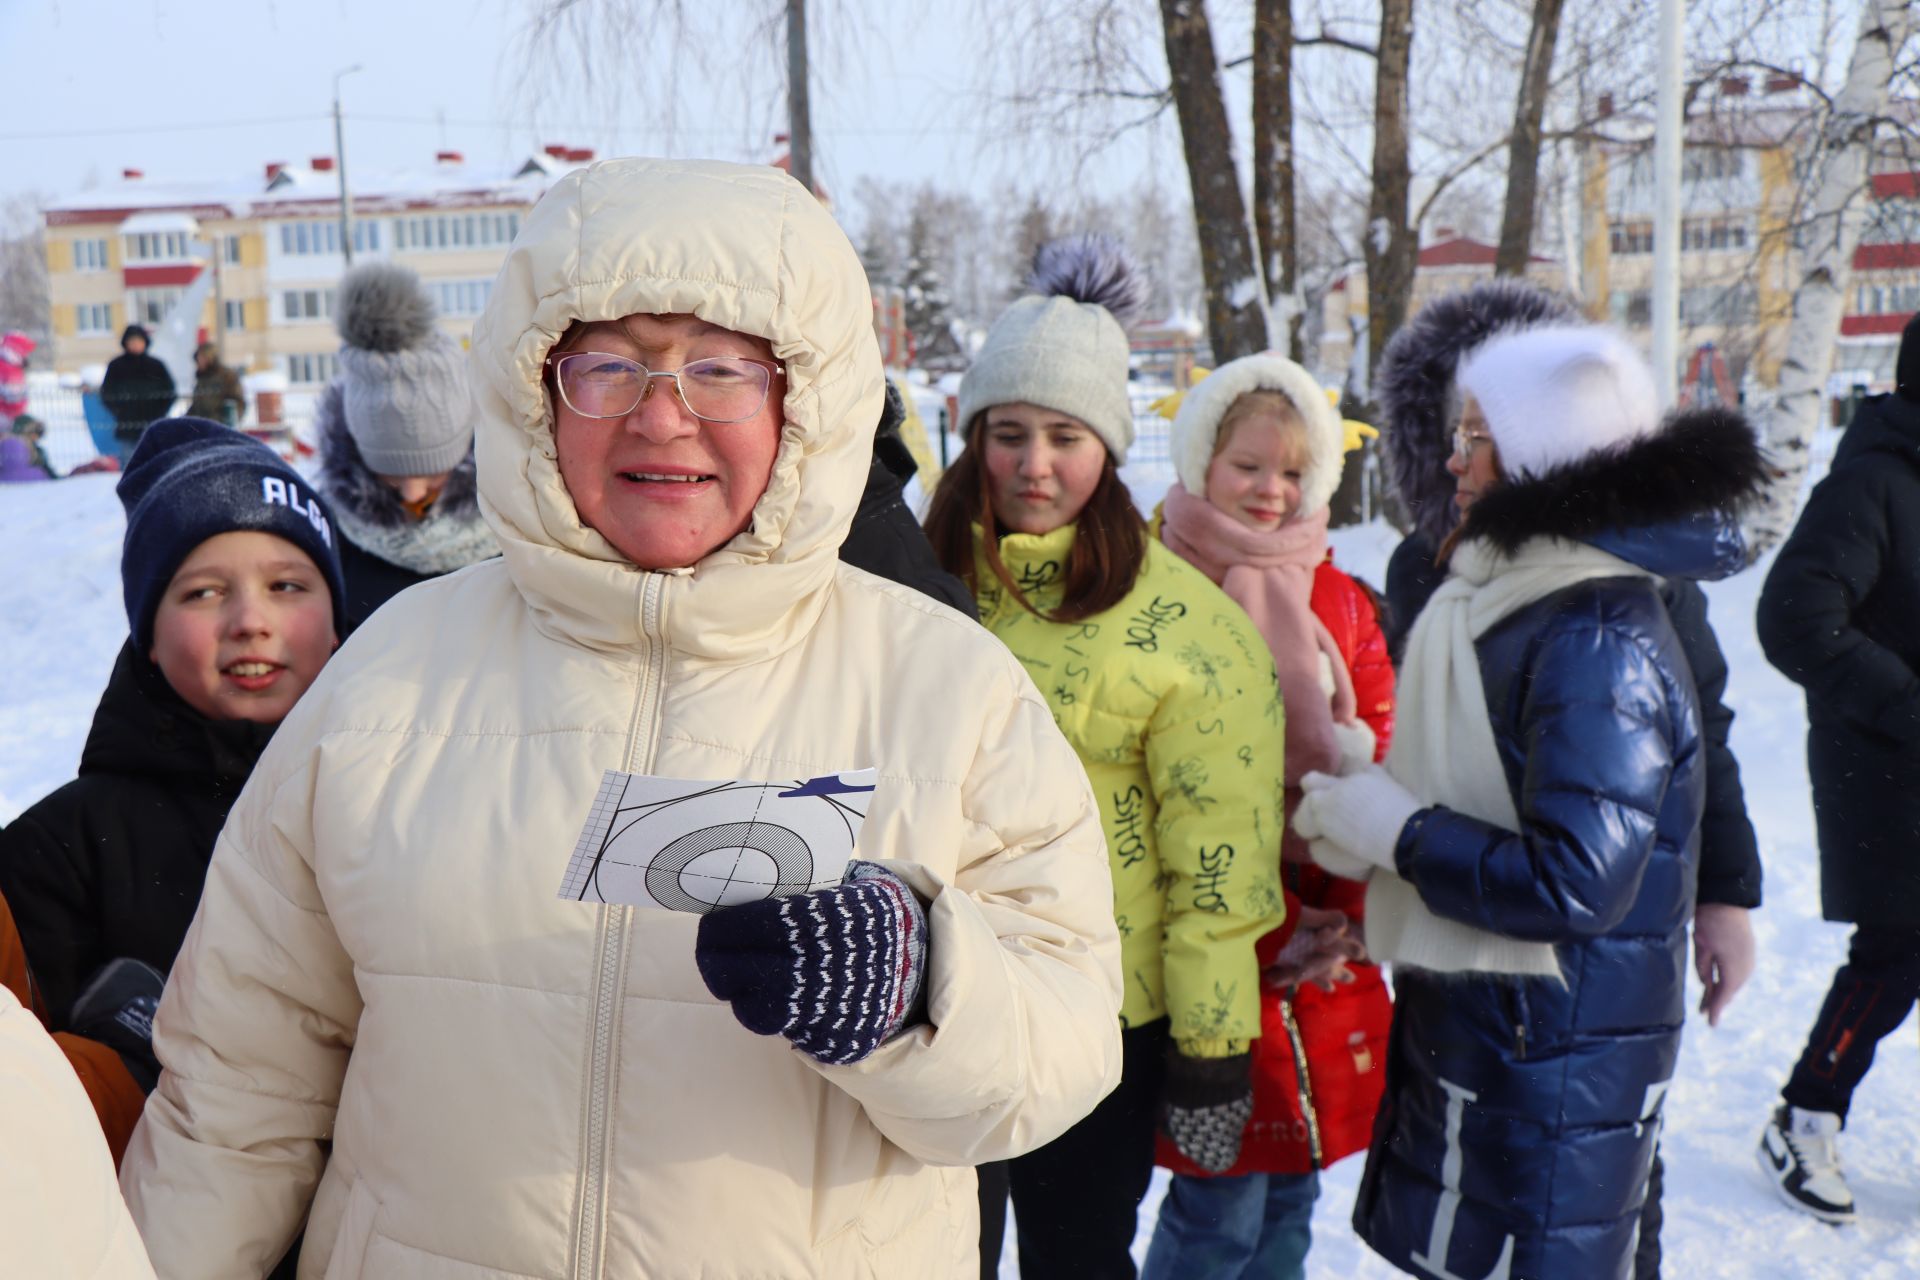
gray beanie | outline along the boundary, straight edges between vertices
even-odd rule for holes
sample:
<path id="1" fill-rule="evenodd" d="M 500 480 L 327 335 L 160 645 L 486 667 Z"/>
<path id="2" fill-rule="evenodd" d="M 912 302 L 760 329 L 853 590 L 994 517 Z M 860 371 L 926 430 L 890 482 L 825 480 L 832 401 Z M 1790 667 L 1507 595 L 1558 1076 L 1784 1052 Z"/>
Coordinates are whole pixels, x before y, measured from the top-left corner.
<path id="1" fill-rule="evenodd" d="M 455 469 L 467 456 L 473 443 L 474 421 L 468 384 L 466 352 L 436 326 L 433 305 L 415 271 L 378 261 L 351 269 L 340 281 L 335 324 L 345 344 L 339 354 L 345 423 L 367 466 L 377 474 L 400 476 L 436 475 Z"/>
<path id="2" fill-rule="evenodd" d="M 1129 343 L 1122 325 L 1140 308 L 1145 284 L 1121 245 L 1111 237 L 1095 235 L 1050 242 L 1038 249 L 1028 284 L 1031 294 L 1013 303 L 995 323 L 963 378 L 958 395 L 958 426 L 965 432 L 979 413 L 1002 404 L 1029 403 L 1084 421 L 1103 442 L 1117 463 L 1123 463 L 1136 430 L 1128 391 Z"/>

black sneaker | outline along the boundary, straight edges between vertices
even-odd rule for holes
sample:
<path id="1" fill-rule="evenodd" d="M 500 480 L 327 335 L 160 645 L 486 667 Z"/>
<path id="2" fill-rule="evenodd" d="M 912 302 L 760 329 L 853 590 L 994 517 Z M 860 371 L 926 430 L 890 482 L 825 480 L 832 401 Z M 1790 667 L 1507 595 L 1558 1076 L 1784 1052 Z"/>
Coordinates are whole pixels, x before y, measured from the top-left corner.
<path id="1" fill-rule="evenodd" d="M 1841 1124 L 1838 1114 L 1806 1111 L 1781 1104 L 1763 1130 L 1757 1152 L 1759 1165 L 1787 1205 L 1836 1226 L 1852 1223 L 1856 1218 L 1854 1199 L 1846 1183 L 1838 1158 L 1837 1137 Z"/>

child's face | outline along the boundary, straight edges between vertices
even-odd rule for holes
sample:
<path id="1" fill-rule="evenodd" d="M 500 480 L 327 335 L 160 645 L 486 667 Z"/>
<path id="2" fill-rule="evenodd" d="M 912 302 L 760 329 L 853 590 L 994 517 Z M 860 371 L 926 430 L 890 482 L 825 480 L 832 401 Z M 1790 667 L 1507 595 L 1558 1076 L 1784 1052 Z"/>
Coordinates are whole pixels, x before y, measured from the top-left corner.
<path id="1" fill-rule="evenodd" d="M 197 546 L 172 577 L 156 613 L 151 659 L 187 705 L 211 719 L 278 723 L 293 707 L 338 645 L 326 579 L 303 551 L 282 538 L 256 530 L 218 534 Z"/>
<path id="2" fill-rule="evenodd" d="M 1301 482 L 1306 460 L 1302 426 L 1295 418 L 1263 409 L 1239 418 L 1215 455 L 1206 472 L 1205 499 L 1249 529 L 1263 532 L 1275 530 L 1301 507 Z"/>

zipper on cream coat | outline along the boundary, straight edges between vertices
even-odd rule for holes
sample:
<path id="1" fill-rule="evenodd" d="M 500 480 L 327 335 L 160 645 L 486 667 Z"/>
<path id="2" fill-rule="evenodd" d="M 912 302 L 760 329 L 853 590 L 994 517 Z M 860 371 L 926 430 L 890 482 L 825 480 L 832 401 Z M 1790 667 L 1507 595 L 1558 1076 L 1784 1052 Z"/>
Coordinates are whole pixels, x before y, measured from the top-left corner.
<path id="1" fill-rule="evenodd" d="M 607 1210 L 606 1184 L 612 1134 L 609 1116 L 613 1109 L 613 1077 L 619 1039 L 629 938 L 634 907 L 610 905 L 601 907 L 590 1020 L 592 1031 L 583 1113 L 582 1166 L 574 1253 L 573 1280 L 602 1280 Z M 646 572 L 640 602 L 640 627 L 645 647 L 622 768 L 626 773 L 650 771 L 657 743 L 657 727 L 667 652 L 661 620 L 666 573 Z"/>

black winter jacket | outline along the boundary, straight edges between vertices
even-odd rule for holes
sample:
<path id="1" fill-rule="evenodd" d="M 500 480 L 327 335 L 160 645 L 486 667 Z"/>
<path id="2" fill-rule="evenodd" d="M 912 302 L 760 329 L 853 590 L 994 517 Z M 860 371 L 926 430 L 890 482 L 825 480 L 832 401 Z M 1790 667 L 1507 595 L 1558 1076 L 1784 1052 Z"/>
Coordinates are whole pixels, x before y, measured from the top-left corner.
<path id="1" fill-rule="evenodd" d="M 843 562 L 914 589 L 969 616 L 977 617 L 976 604 L 964 583 L 941 568 L 920 525 L 904 500 L 904 487 L 918 469 L 911 453 L 897 433 L 905 411 L 898 391 L 889 380 L 886 405 L 875 437 L 869 475 L 852 526 L 838 556 Z"/>
<path id="2" fill-rule="evenodd" d="M 179 700 L 158 670 L 128 643 L 119 655 L 84 748 L 78 777 L 32 806 L 0 834 L 0 892 L 12 907 L 30 967 L 45 993 L 52 1029 L 65 1029 L 73 1000 L 101 966 L 118 957 L 133 957 L 168 972 L 196 910 L 216 838 L 272 731 L 271 726 L 208 720 Z"/>
<path id="3" fill-rule="evenodd" d="M 1703 723 L 1706 758 L 1706 804 L 1702 824 L 1697 901 L 1756 909 L 1761 905 L 1763 874 L 1756 833 L 1747 814 L 1739 763 L 1729 747 L 1734 712 L 1724 703 L 1729 669 L 1709 618 L 1707 597 L 1696 581 L 1681 577 L 1662 578 L 1658 589 L 1697 689 Z M 1399 662 L 1414 621 L 1446 575 L 1433 564 L 1435 547 L 1418 529 L 1403 540 L 1390 557 L 1386 580 L 1388 607 L 1382 623 L 1394 661 Z"/>
<path id="4" fill-rule="evenodd" d="M 1383 1099 L 1353 1215 L 1357 1232 L 1388 1261 L 1413 1274 L 1623 1280 L 1630 1272 L 1665 1091 L 1674 1071 L 1685 1013 L 1686 949 L 1705 784 L 1704 734 L 1693 680 L 1655 584 L 1642 577 L 1589 579 L 1506 616 L 1473 642 L 1496 746 L 1520 826 L 1510 831 L 1437 805 L 1420 810 L 1400 832 L 1396 868 L 1436 915 L 1516 938 L 1555 944 L 1563 980 L 1399 969 Z M 1543 535 L 1596 545 L 1654 574 L 1725 575 L 1744 561 L 1729 511 L 1757 488 L 1762 470 L 1750 430 L 1729 414 L 1687 414 L 1633 445 L 1488 491 L 1467 515 L 1467 532 L 1508 550 Z"/>
<path id="5" fill-rule="evenodd" d="M 107 365 L 100 388 L 101 401 L 115 419 L 117 435 L 136 435 L 153 421 L 168 416 L 177 393 L 174 381 L 165 364 L 149 353 L 135 354 L 124 352 Z"/>
<path id="6" fill-rule="evenodd" d="M 1892 394 L 1866 399 L 1846 432 L 1827 477 L 1816 486 L 1763 586 L 1757 613 L 1758 636 L 1769 661 L 1805 690 L 1809 726 L 1807 755 L 1821 856 L 1823 912 L 1831 920 L 1909 930 L 1920 917 L 1920 672 L 1920 405 Z"/>

